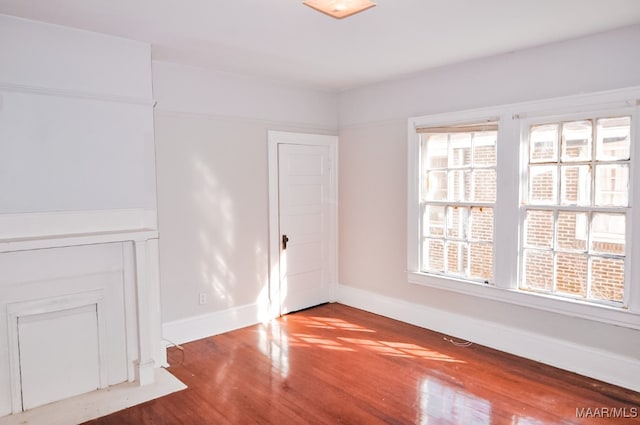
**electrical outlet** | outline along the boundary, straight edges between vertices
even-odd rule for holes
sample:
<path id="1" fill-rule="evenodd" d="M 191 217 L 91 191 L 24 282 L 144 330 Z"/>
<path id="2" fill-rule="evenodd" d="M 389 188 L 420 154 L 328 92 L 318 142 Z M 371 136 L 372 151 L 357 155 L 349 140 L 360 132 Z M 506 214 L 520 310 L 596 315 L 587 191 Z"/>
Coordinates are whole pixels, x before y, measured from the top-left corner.
<path id="1" fill-rule="evenodd" d="M 208 296 L 207 293 L 200 293 L 199 296 L 199 304 L 202 305 L 207 304 L 208 300 Z"/>

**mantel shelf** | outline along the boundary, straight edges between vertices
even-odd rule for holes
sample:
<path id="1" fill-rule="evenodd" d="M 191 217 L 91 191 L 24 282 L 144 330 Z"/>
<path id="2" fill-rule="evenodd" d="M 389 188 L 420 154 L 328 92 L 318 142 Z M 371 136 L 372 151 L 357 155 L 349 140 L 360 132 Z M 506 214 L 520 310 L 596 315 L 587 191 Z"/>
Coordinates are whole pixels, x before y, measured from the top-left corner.
<path id="1" fill-rule="evenodd" d="M 20 238 L 0 239 L 0 253 L 64 247 L 130 241 L 142 241 L 158 238 L 158 229 L 142 228 L 140 229 L 133 229 L 88 233 L 80 233 Z"/>

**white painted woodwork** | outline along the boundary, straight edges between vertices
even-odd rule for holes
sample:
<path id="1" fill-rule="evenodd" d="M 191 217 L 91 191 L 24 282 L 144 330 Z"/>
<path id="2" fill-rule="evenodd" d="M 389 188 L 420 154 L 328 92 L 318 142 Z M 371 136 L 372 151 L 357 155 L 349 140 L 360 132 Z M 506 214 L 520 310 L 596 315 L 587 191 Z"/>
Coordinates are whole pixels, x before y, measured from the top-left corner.
<path id="1" fill-rule="evenodd" d="M 265 317 L 264 306 L 259 302 L 230 308 L 225 310 L 217 311 L 170 322 L 164 322 L 162 326 L 162 333 L 167 342 L 167 346 L 171 346 L 174 344 L 182 344 L 200 339 L 253 325 L 270 319 Z"/>
<path id="2" fill-rule="evenodd" d="M 280 144 L 278 148 L 279 178 L 279 219 L 281 239 L 286 236 L 288 240 L 286 247 L 281 243 L 280 256 L 281 260 L 280 275 L 281 313 L 284 314 L 330 301 L 331 293 L 327 274 L 329 253 L 329 211 L 327 204 L 330 183 L 328 147 L 286 144 Z"/>
<path id="3" fill-rule="evenodd" d="M 130 209 L 109 210 L 57 211 L 39 213 L 0 214 L 0 239 L 6 240 L 13 239 L 36 239 L 45 235 L 52 237 L 58 235 L 80 235 L 88 232 L 93 233 L 103 233 L 107 239 L 109 233 L 122 233 L 123 229 L 134 232 L 138 229 L 157 229 L 157 219 L 156 210 Z"/>
<path id="4" fill-rule="evenodd" d="M 22 404 L 23 411 L 55 401 L 95 390 L 101 387 L 98 324 L 96 304 L 72 309 L 18 317 L 19 354 Z M 47 347 L 46 356 L 42 353 L 43 347 Z"/>
<path id="5" fill-rule="evenodd" d="M 152 383 L 154 378 L 154 360 L 152 357 L 152 342 L 151 337 L 156 334 L 151 332 L 151 322 L 149 300 L 151 291 L 149 287 L 149 276 L 151 269 L 149 262 L 147 247 L 147 241 L 143 240 L 136 240 L 134 243 L 135 256 L 136 298 L 137 303 L 136 307 L 138 327 L 139 327 L 138 338 L 138 359 L 136 362 L 136 380 L 142 385 L 146 385 Z"/>
<path id="6" fill-rule="evenodd" d="M 335 280 L 337 264 L 337 174 L 335 170 L 337 137 L 309 134 L 278 132 L 269 132 L 269 154 L 270 192 L 269 196 L 270 214 L 270 250 L 271 267 L 270 290 L 273 312 L 277 314 L 283 314 L 333 300 L 335 291 Z M 288 238 L 287 249 L 283 249 L 282 238 L 285 234 Z"/>
<path id="7" fill-rule="evenodd" d="M 20 342 L 19 325 L 39 317 L 85 307 L 93 307 L 97 317 L 93 320 L 100 343 L 100 387 L 128 380 L 126 350 L 122 266 L 122 246 L 118 243 L 0 253 L 0 267 L 3 271 L 0 281 L 0 307 L 7 312 L 0 316 L 0 325 L 9 332 L 0 334 L 0 344 L 8 346 L 6 354 L 0 352 L 0 376 L 6 376 L 10 379 L 0 381 L 0 413 L 20 412 L 23 408 L 22 397 L 25 393 L 22 384 L 21 374 L 28 374 L 33 387 L 59 386 L 59 390 L 53 395 L 62 396 L 79 393 L 73 384 L 75 379 L 83 380 L 79 377 L 73 377 L 73 371 L 64 367 L 66 361 L 59 356 L 68 355 L 81 364 L 91 362 L 86 358 L 82 359 L 86 354 L 85 350 L 67 353 L 68 338 L 86 321 L 86 317 L 74 315 L 33 323 L 31 328 L 47 333 L 61 343 L 53 347 L 49 346 L 53 342 L 47 338 L 32 339 L 30 344 L 23 346 Z M 26 365 L 21 364 L 21 358 L 40 360 L 43 364 L 49 364 L 49 353 L 55 359 L 54 364 L 72 374 L 67 379 L 48 382 L 52 375 L 31 370 L 33 360 Z M 91 337 L 86 335 L 89 342 L 87 349 L 91 352 Z M 82 337 L 70 345 L 75 348 L 74 344 L 82 344 Z M 33 399 L 42 401 L 44 396 L 38 395 Z M 32 402 L 27 401 L 26 406 L 34 406 Z M 54 400 L 47 397 L 47 402 Z"/>
<path id="8" fill-rule="evenodd" d="M 109 327 L 113 327 L 119 321 L 117 301 L 108 292 L 116 281 L 114 277 L 110 278 L 108 287 L 87 292 L 77 292 L 72 295 L 63 295 L 10 303 L 6 305 L 7 314 L 9 359 L 12 409 L 14 413 L 99 388 L 103 388 L 122 379 L 124 373 L 122 351 L 117 336 L 109 341 Z M 108 321 L 108 313 L 113 313 Z"/>
<path id="9" fill-rule="evenodd" d="M 0 375 L 12 376 L 8 381 L 0 381 L 0 412 L 14 413 L 22 410 L 20 371 L 22 367 L 17 333 L 20 317 L 36 314 L 45 314 L 94 304 L 98 314 L 98 338 L 100 342 L 100 388 L 126 381 L 136 381 L 142 386 L 153 382 L 153 369 L 165 363 L 160 341 L 159 287 L 157 280 L 157 231 L 119 232 L 48 237 L 8 243 L 0 240 L 0 246 L 12 249 L 0 251 L 0 269 L 4 270 L 0 278 L 0 308 L 6 306 L 7 316 L 0 315 L 0 325 L 11 331 L 7 334 L 0 333 L 0 343 L 5 342 L 10 349 L 6 356 L 0 351 Z M 43 338 L 36 357 L 48 352 Z M 74 326 L 59 322 L 62 332 L 70 332 Z M 99 292 L 103 295 L 85 300 L 87 291 Z M 62 396 L 78 392 L 61 390 L 57 394 Z M 47 386 L 43 380 L 38 385 Z M 50 329 L 52 335 L 58 332 Z"/>

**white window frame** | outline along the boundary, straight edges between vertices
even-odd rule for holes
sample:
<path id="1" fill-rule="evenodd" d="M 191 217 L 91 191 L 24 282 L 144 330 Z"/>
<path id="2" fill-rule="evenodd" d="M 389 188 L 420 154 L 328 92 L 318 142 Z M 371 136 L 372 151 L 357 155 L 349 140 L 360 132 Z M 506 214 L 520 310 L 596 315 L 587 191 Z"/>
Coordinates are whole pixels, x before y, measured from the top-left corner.
<path id="1" fill-rule="evenodd" d="M 495 209 L 495 202 L 468 200 L 427 200 L 420 202 L 420 214 L 423 215 L 423 208 L 426 206 L 436 206 L 445 207 L 445 217 L 448 213 L 446 211 L 449 207 L 460 207 L 468 209 L 470 218 L 472 208 L 488 208 Z M 443 242 L 443 265 L 446 270 L 447 258 L 447 251 L 446 246 L 447 241 L 461 241 L 460 237 L 450 237 L 447 233 L 448 229 L 446 220 L 442 224 L 443 232 L 441 238 Z M 431 271 L 426 273 L 443 276 L 448 276 L 476 282 L 480 283 L 489 284 L 491 281 L 478 277 L 475 278 L 462 276 L 457 273 L 450 272 L 444 271 Z M 443 169 L 449 171 L 458 169 L 471 170 L 495 170 L 496 166 L 477 166 L 476 164 L 470 163 L 469 167 L 456 167 L 449 164 Z M 491 242 L 483 241 L 471 241 L 468 233 L 465 238 L 465 244 L 476 243 L 482 245 L 491 245 L 493 251 L 493 239 Z M 477 126 L 481 126 L 491 120 L 486 119 L 476 122 L 468 122 L 467 125 Z M 452 143 L 447 142 L 447 156 L 451 154 Z M 473 150 L 474 146 L 473 141 L 469 146 L 473 157 Z M 420 223 L 419 230 L 421 235 L 424 223 Z M 421 257 L 423 247 L 418 249 Z M 481 133 L 485 130 L 480 131 L 474 131 L 471 133 Z M 473 186 L 475 180 L 471 179 L 470 184 Z M 465 229 L 470 233 L 472 229 L 469 227 Z M 444 131 L 439 134 L 452 134 Z M 425 170 L 421 169 L 417 172 L 421 173 Z M 421 238 L 421 246 L 425 238 Z M 448 179 L 448 188 L 451 183 Z M 441 239 L 436 236 L 435 239 Z M 441 169 L 436 170 L 441 172 Z"/>
<path id="2" fill-rule="evenodd" d="M 527 204 L 524 199 L 528 191 L 527 185 L 529 180 L 528 168 L 529 164 L 529 130 L 532 126 L 544 124 L 591 119 L 595 124 L 597 118 L 624 116 L 632 115 L 632 130 L 634 125 L 634 111 L 637 107 L 614 108 L 577 113 L 557 115 L 548 115 L 530 118 L 520 119 L 521 130 L 520 151 L 520 163 L 521 169 L 519 209 L 520 231 L 519 240 L 523 241 L 525 230 L 522 226 L 525 221 L 525 214 L 528 209 L 535 209 L 547 211 L 559 210 L 566 211 L 582 211 L 586 207 L 563 206 L 556 204 Z M 608 304 L 616 308 L 627 309 L 629 304 L 629 292 L 631 285 L 631 277 L 628 271 L 630 266 L 630 256 L 626 254 L 631 248 L 630 231 L 625 231 L 625 251 L 624 268 L 625 272 L 624 297 L 622 304 L 614 302 L 590 300 L 580 300 L 581 302 L 599 304 Z M 627 226 L 632 219 L 633 213 L 631 198 L 634 184 L 631 178 L 632 171 L 630 166 L 629 193 L 629 206 L 625 208 L 608 208 L 609 212 L 622 213 L 629 209 L 631 213 L 627 214 Z M 518 283 L 522 282 L 523 262 L 523 256 L 519 255 Z M 631 163 L 633 163 L 633 145 L 639 140 L 631 134 Z M 591 212 L 608 209 L 593 207 L 594 208 L 588 208 Z M 518 247 L 520 255 L 523 247 L 521 242 Z M 557 295 L 561 298 L 569 297 L 569 295 Z M 592 237 L 598 234 L 590 230 Z M 556 184 L 560 185 L 560 174 Z M 559 144 L 558 149 L 562 149 Z"/>
<path id="3" fill-rule="evenodd" d="M 640 241 L 640 225 L 634 226 L 635 222 L 640 222 L 640 126 L 640 86 L 634 88 L 478 109 L 408 118 L 407 241 L 407 276 L 410 283 L 427 286 L 449 291 L 612 324 L 634 329 L 640 329 L 640 243 L 636 249 L 630 241 Z M 630 179 L 629 204 L 632 208 L 628 217 L 625 274 L 625 305 L 621 307 L 552 295 L 518 290 L 521 228 L 520 230 L 520 209 L 521 184 L 526 184 L 520 176 L 524 159 L 520 153 L 524 143 L 528 140 L 528 122 L 546 121 L 597 114 L 611 115 L 622 111 L 632 117 L 631 156 Z M 494 285 L 488 285 L 453 277 L 420 272 L 420 244 L 419 153 L 420 139 L 417 128 L 459 125 L 482 121 L 497 121 L 499 126 L 497 141 L 497 193 L 494 214 L 494 237 Z"/>

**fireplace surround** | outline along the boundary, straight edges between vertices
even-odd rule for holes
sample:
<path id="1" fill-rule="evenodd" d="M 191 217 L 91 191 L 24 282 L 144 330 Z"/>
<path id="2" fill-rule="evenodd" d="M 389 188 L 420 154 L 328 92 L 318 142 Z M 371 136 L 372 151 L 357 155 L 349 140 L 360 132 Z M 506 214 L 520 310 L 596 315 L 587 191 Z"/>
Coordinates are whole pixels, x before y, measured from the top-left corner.
<path id="1" fill-rule="evenodd" d="M 106 211 L 22 214 L 19 221 L 11 215 L 0 215 L 0 268 L 4 271 L 0 277 L 0 307 L 5 313 L 1 318 L 0 344 L 8 348 L 0 354 L 0 375 L 9 378 L 0 380 L 0 413 L 16 413 L 62 399 L 128 381 L 146 385 L 154 382 L 154 369 L 165 362 L 160 343 L 160 306 L 158 276 L 158 234 L 155 223 L 155 213 L 142 210 Z"/>

